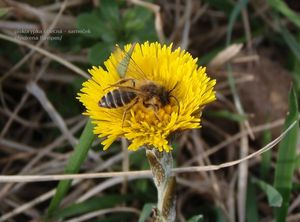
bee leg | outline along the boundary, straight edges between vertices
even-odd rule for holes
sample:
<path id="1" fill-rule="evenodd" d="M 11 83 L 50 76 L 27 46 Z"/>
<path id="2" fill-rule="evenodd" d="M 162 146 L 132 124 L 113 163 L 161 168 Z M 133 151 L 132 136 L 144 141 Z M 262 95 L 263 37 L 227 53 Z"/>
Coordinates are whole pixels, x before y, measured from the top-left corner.
<path id="1" fill-rule="evenodd" d="M 158 115 L 158 112 L 157 114 L 159 107 L 157 105 L 149 103 L 146 103 L 144 100 L 143 104 L 146 108 L 151 107 L 152 108 L 157 119 L 161 122 L 162 121 Z"/>
<path id="2" fill-rule="evenodd" d="M 102 90 L 104 91 L 110 88 L 115 87 L 121 87 L 120 85 L 129 81 L 132 81 L 132 87 L 135 87 L 135 80 L 132 78 L 125 78 L 127 79 L 122 79 L 113 84 L 110 85 L 104 89 Z"/>
<path id="3" fill-rule="evenodd" d="M 157 119 L 161 122 L 162 122 L 161 118 L 159 117 L 157 112 L 158 111 L 154 110 L 154 113 Z"/>
<path id="4" fill-rule="evenodd" d="M 136 104 L 138 104 L 136 103 L 140 100 L 137 98 L 136 98 L 133 103 L 126 108 L 123 114 L 122 119 L 122 129 L 124 125 L 125 118 L 129 110 Z"/>
<path id="5" fill-rule="evenodd" d="M 135 79 L 131 78 L 124 78 L 126 79 L 122 79 L 116 82 L 117 83 L 110 85 L 113 86 L 120 86 L 118 85 L 123 84 L 129 81 L 133 82 L 132 83 L 132 86 L 135 87 Z"/>

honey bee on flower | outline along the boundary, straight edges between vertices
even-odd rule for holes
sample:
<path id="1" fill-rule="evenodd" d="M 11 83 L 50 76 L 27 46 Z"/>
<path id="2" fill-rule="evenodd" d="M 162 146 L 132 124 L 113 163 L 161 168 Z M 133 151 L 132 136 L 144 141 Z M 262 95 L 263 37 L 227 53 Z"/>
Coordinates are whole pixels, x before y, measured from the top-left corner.
<path id="1" fill-rule="evenodd" d="M 158 120 L 161 120 L 158 114 L 158 110 L 170 104 L 172 98 L 174 98 L 177 103 L 178 107 L 178 114 L 179 112 L 179 103 L 176 97 L 170 93 L 175 89 L 176 85 L 170 90 L 166 90 L 163 86 L 156 84 L 152 81 L 148 80 L 142 81 L 138 81 L 134 79 L 130 78 L 125 78 L 112 85 L 112 87 L 118 87 L 108 92 L 108 93 L 103 96 L 99 102 L 99 106 L 102 107 L 111 109 L 112 108 L 117 108 L 127 106 L 123 114 L 122 121 L 122 126 L 124 125 L 124 121 L 127 113 L 133 106 L 140 102 L 147 108 L 153 109 L 154 113 Z M 132 86 L 127 86 L 122 84 L 129 81 L 132 83 Z M 140 84 L 137 87 L 137 81 Z"/>
<path id="2" fill-rule="evenodd" d="M 105 151 L 118 137 L 126 137 L 131 143 L 128 150 L 136 150 L 144 145 L 155 147 L 160 151 L 170 152 L 171 148 L 168 143 L 167 138 L 172 132 L 200 127 L 200 118 L 201 112 L 205 104 L 215 100 L 215 92 L 214 90 L 215 80 L 211 80 L 205 73 L 205 68 L 198 67 L 197 63 L 197 59 L 193 59 L 190 54 L 179 48 L 172 52 L 172 45 L 168 46 L 157 43 L 151 43 L 147 42 L 143 44 L 128 45 L 124 47 L 125 53 L 120 50 L 116 50 L 105 63 L 106 71 L 101 67 L 94 67 L 88 71 L 93 77 L 84 83 L 79 95 L 79 99 L 87 109 L 86 114 L 89 115 L 95 124 L 94 133 L 102 137 L 107 138 L 102 142 Z M 123 77 L 118 69 L 119 63 L 130 50 L 131 57 Z"/>

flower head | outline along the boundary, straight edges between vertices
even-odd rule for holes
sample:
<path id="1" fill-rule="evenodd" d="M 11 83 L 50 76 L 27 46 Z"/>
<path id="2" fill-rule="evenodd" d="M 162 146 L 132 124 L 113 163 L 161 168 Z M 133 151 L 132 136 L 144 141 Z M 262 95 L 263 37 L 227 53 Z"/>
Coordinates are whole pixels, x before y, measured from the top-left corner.
<path id="1" fill-rule="evenodd" d="M 83 83 L 83 87 L 79 96 L 79 100 L 83 103 L 87 110 L 85 114 L 90 116 L 95 125 L 94 133 L 105 139 L 102 143 L 105 151 L 118 137 L 126 137 L 131 143 L 128 150 L 136 150 L 144 145 L 152 146 L 156 148 L 160 151 L 165 151 L 169 152 L 172 148 L 168 145 L 168 137 L 172 132 L 188 129 L 199 128 L 201 113 L 204 105 L 215 100 L 215 95 L 214 86 L 216 82 L 207 77 L 204 67 L 198 67 L 197 63 L 197 59 L 193 59 L 190 54 L 179 48 L 172 52 L 172 45 L 168 46 L 157 43 L 151 43 L 147 42 L 143 44 L 136 44 L 132 53 L 125 76 L 121 77 L 118 72 L 117 66 L 120 62 L 122 57 L 120 50 L 116 50 L 105 63 L 106 70 L 101 67 L 94 67 L 89 70 L 92 78 Z M 117 99 L 115 98 L 107 98 L 110 93 L 116 89 L 120 92 L 133 92 L 129 103 L 125 102 L 116 107 L 105 108 L 98 104 L 102 100 Z M 154 89 L 161 89 L 160 94 L 155 91 L 145 91 L 149 83 L 157 87 Z M 124 51 L 127 52 L 132 49 L 130 44 L 124 47 Z"/>

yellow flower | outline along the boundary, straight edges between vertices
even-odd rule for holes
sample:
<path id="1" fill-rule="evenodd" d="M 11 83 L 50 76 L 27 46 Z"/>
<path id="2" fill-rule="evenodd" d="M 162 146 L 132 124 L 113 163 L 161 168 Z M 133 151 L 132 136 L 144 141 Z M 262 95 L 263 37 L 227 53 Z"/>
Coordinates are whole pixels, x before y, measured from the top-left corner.
<path id="1" fill-rule="evenodd" d="M 118 49 L 113 53 L 105 63 L 106 70 L 101 67 L 94 67 L 89 70 L 92 78 L 83 83 L 83 87 L 78 97 L 87 110 L 85 114 L 91 117 L 95 125 L 94 132 L 101 138 L 105 138 L 102 143 L 105 151 L 118 137 L 126 137 L 131 143 L 128 150 L 136 150 L 145 145 L 154 147 L 161 151 L 169 152 L 172 148 L 169 146 L 168 137 L 172 132 L 188 129 L 199 128 L 201 113 L 204 105 L 216 99 L 214 89 L 215 81 L 206 76 L 205 68 L 197 66 L 197 59 L 193 59 L 190 54 L 179 48 L 172 52 L 172 45 L 168 46 L 157 43 L 152 43 L 146 42 L 142 44 L 136 44 L 132 53 L 130 62 L 125 77 L 120 77 L 116 68 L 121 60 L 122 55 Z M 110 91 L 119 87 L 120 85 L 112 87 L 112 84 L 116 84 L 121 78 L 130 78 L 134 79 L 135 86 L 129 81 L 123 85 L 138 89 L 138 84 L 143 85 L 150 81 L 155 84 L 162 87 L 171 94 L 167 104 L 156 109 L 151 106 L 145 107 L 141 99 L 133 105 L 134 101 L 126 105 L 115 108 L 104 108 L 99 106 L 99 101 Z M 132 48 L 130 44 L 124 47 L 126 53 Z M 153 97 L 156 104 L 161 104 L 159 98 Z"/>

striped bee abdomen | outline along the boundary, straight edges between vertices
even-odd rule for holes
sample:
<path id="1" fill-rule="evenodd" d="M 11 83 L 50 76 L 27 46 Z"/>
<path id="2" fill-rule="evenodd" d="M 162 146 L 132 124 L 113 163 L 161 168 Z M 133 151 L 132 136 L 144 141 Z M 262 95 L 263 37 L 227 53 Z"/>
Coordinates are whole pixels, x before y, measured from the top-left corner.
<path id="1" fill-rule="evenodd" d="M 108 108 L 116 108 L 124 106 L 128 104 L 134 99 L 138 96 L 137 95 L 135 92 L 118 89 L 113 89 L 115 90 L 110 91 L 105 95 L 103 96 L 99 102 L 99 106 L 101 107 Z"/>

